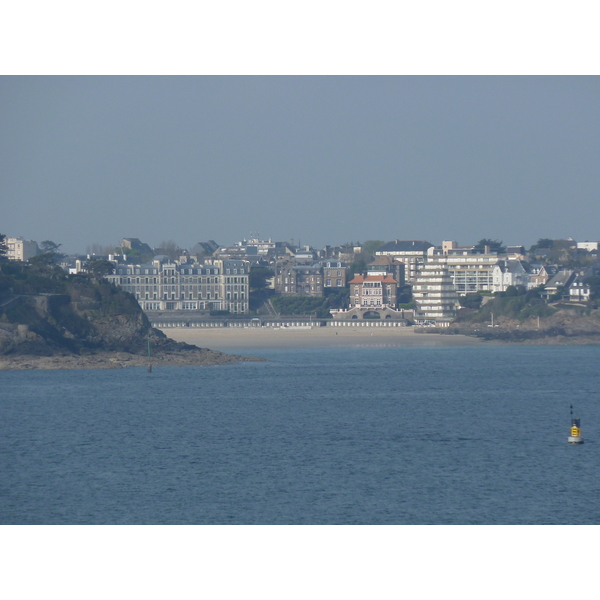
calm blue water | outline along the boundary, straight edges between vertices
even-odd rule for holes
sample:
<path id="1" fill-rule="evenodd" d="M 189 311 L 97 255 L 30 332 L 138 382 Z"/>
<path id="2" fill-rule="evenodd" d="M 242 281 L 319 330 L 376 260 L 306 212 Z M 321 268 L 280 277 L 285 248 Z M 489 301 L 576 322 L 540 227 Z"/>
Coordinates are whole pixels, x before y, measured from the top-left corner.
<path id="1" fill-rule="evenodd" d="M 0 372 L 0 524 L 600 524 L 600 373 L 600 347 L 474 347 L 426 348 L 366 348 L 247 351 L 270 358 L 270 362 L 206 368 L 155 368 L 151 375 L 143 369 L 64 371 Z M 581 419 L 584 446 L 568 446 L 570 402 Z"/>

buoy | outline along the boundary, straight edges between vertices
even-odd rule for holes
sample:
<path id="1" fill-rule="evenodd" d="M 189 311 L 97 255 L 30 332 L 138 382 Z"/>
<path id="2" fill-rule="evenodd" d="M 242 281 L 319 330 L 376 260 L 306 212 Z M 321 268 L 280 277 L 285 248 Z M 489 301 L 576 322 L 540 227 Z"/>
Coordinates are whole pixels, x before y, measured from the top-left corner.
<path id="1" fill-rule="evenodd" d="M 568 444 L 580 444 L 584 443 L 583 437 L 581 437 L 580 419 L 573 418 L 573 408 L 571 404 L 570 408 L 571 422 L 570 435 L 568 438 Z"/>

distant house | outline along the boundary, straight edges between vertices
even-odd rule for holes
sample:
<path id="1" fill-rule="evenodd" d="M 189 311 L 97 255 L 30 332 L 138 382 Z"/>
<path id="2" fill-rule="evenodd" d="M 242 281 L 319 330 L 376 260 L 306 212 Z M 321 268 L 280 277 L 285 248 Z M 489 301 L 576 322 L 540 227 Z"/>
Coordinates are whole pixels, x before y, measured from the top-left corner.
<path id="1" fill-rule="evenodd" d="M 213 240 L 209 240 L 208 242 L 197 242 L 190 250 L 190 255 L 195 256 L 209 256 L 213 254 L 220 246 Z"/>
<path id="2" fill-rule="evenodd" d="M 325 289 L 332 288 L 344 288 L 346 285 L 346 279 L 347 267 L 344 262 L 336 260 L 326 260 L 320 262 L 323 270 L 323 285 Z"/>
<path id="3" fill-rule="evenodd" d="M 591 291 L 590 287 L 584 282 L 586 278 L 600 275 L 600 262 L 596 261 L 588 266 L 586 269 L 579 272 L 568 287 L 569 299 L 575 302 L 585 302 L 590 299 Z"/>
<path id="4" fill-rule="evenodd" d="M 577 244 L 577 248 L 586 250 L 587 252 L 598 251 L 600 242 L 597 241 L 593 242 L 586 241 L 584 242 L 578 242 Z"/>
<path id="5" fill-rule="evenodd" d="M 574 279 L 569 287 L 568 291 L 569 295 L 569 300 L 575 302 L 585 302 L 589 300 L 591 291 L 589 286 L 584 283 L 585 275 L 578 274 Z"/>
<path id="6" fill-rule="evenodd" d="M 375 260 L 369 263 L 367 267 L 369 272 L 374 273 L 385 273 L 391 275 L 396 281 L 399 287 L 405 284 L 406 276 L 405 278 L 406 266 L 402 261 L 390 256 L 378 256 Z"/>
<path id="7" fill-rule="evenodd" d="M 493 281 L 493 292 L 504 292 L 510 286 L 522 286 L 527 289 L 530 280 L 529 276 L 530 268 L 529 264 L 521 260 L 499 260 L 497 264 L 493 267 L 492 273 Z"/>
<path id="8" fill-rule="evenodd" d="M 558 272 L 558 267 L 555 265 L 531 265 L 528 288 L 531 289 L 547 284 L 545 283 Z"/>
<path id="9" fill-rule="evenodd" d="M 570 294 L 567 290 L 576 277 L 576 273 L 572 270 L 563 270 L 558 272 L 546 283 L 543 296 L 547 298 L 561 291 L 566 295 Z"/>
<path id="10" fill-rule="evenodd" d="M 295 253 L 294 259 L 298 263 L 304 262 L 305 263 L 311 263 L 315 260 L 316 256 L 315 255 L 315 251 L 308 246 L 298 249 Z"/>
<path id="11" fill-rule="evenodd" d="M 142 254 L 154 255 L 153 249 L 147 244 L 142 242 L 137 238 L 123 238 L 121 245 L 121 247 L 136 251 Z"/>
<path id="12" fill-rule="evenodd" d="M 323 267 L 319 264 L 308 265 L 284 264 L 275 265 L 274 287 L 276 292 L 284 296 L 323 296 Z"/>
<path id="13" fill-rule="evenodd" d="M 507 246 L 504 254 L 506 255 L 509 260 L 524 260 L 526 256 L 526 251 L 523 245 L 519 245 L 517 246 Z"/>
<path id="14" fill-rule="evenodd" d="M 356 275 L 350 282 L 350 289 L 349 308 L 362 307 L 368 307 L 379 308 L 388 307 L 395 308 L 397 295 L 397 281 L 389 275 L 385 274 L 375 274 L 370 272 L 365 275 Z"/>

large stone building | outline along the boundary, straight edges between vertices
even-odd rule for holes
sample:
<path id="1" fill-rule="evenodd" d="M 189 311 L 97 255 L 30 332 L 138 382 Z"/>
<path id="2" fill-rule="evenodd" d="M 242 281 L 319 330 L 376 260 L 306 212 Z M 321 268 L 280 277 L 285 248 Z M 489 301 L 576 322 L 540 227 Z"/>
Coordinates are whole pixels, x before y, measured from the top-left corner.
<path id="1" fill-rule="evenodd" d="M 323 276 L 323 269 L 320 264 L 316 263 L 311 265 L 293 265 L 284 263 L 275 265 L 274 287 L 277 293 L 284 296 L 322 296 L 324 287 Z"/>
<path id="2" fill-rule="evenodd" d="M 106 277 L 121 288 L 133 294 L 142 308 L 147 311 L 184 310 L 215 311 L 228 311 L 235 314 L 248 314 L 249 292 L 248 276 L 249 272 L 249 262 L 239 260 L 216 260 L 208 261 L 204 264 L 193 262 L 182 263 L 174 261 L 165 256 L 158 256 L 149 264 L 116 264 L 115 273 Z"/>
<path id="3" fill-rule="evenodd" d="M 369 272 L 365 275 L 357 275 L 349 282 L 350 286 L 349 308 L 364 307 L 382 308 L 387 307 L 395 308 L 397 295 L 397 282 L 390 275 Z"/>
<path id="4" fill-rule="evenodd" d="M 326 260 L 321 262 L 314 262 L 310 264 L 299 264 L 295 262 L 286 261 L 278 263 L 274 266 L 275 275 L 273 279 L 273 287 L 278 294 L 285 296 L 323 296 L 325 289 L 343 289 L 346 285 L 347 266 L 340 260 Z"/>
<path id="5" fill-rule="evenodd" d="M 346 264 L 338 260 L 326 260 L 321 263 L 323 270 L 324 289 L 335 288 L 342 288 L 346 286 L 346 278 L 347 268 Z"/>

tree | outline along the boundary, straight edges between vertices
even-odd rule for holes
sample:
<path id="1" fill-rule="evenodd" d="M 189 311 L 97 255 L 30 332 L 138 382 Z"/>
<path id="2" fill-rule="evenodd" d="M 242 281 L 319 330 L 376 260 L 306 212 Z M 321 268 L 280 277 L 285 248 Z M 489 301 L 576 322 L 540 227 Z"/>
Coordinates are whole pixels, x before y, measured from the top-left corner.
<path id="1" fill-rule="evenodd" d="M 379 240 L 368 240 L 362 244 L 362 252 L 373 255 L 377 249 L 384 245 L 386 242 Z"/>
<path id="2" fill-rule="evenodd" d="M 114 273 L 114 264 L 110 261 L 103 259 L 90 259 L 85 265 L 86 270 L 96 279 L 98 280 L 106 276 L 106 275 Z"/>
<path id="3" fill-rule="evenodd" d="M 57 244 L 50 240 L 45 240 L 41 242 L 40 247 L 42 253 L 52 253 L 57 254 L 59 249 L 63 244 Z"/>
<path id="4" fill-rule="evenodd" d="M 476 309 L 478 310 L 481 306 L 483 298 L 481 294 L 477 293 L 469 293 L 464 296 L 459 296 L 459 302 L 461 306 L 465 308 Z"/>
<path id="5" fill-rule="evenodd" d="M 552 246 L 548 255 L 548 260 L 553 263 L 566 266 L 573 263 L 575 259 L 575 247 L 573 241 L 562 239 L 553 240 Z"/>
<path id="6" fill-rule="evenodd" d="M 86 253 L 91 255 L 95 255 L 104 256 L 110 254 L 114 254 L 114 245 L 105 246 L 95 242 L 95 243 L 87 246 Z"/>
<path id="7" fill-rule="evenodd" d="M 61 278 L 65 273 L 61 267 L 56 264 L 56 255 L 50 251 L 30 258 L 28 262 L 31 266 L 33 271 L 50 278 Z"/>
<path id="8" fill-rule="evenodd" d="M 583 279 L 583 283 L 590 287 L 590 299 L 595 300 L 600 299 L 600 275 L 593 275 L 587 277 Z"/>
<path id="9" fill-rule="evenodd" d="M 28 261 L 33 264 L 37 262 L 34 259 L 38 259 L 37 264 L 39 265 L 48 264 L 56 264 L 60 259 L 65 257 L 65 254 L 61 253 L 58 251 L 62 244 L 57 244 L 50 240 L 45 240 L 40 243 L 41 254 L 35 257 L 33 257 Z"/>
<path id="10" fill-rule="evenodd" d="M 360 274 L 366 271 L 367 267 L 367 263 L 365 259 L 362 254 L 356 255 L 354 262 L 349 266 L 348 271 L 348 282 L 353 278 L 356 273 Z"/>
<path id="11" fill-rule="evenodd" d="M 397 304 L 407 304 L 412 302 L 412 285 L 406 284 L 401 286 L 399 285 L 397 289 Z"/>
<path id="12" fill-rule="evenodd" d="M 495 252 L 499 254 L 502 254 L 506 252 L 506 248 L 501 240 L 492 240 L 488 238 L 484 238 L 476 242 L 475 249 L 484 252 L 486 246 L 488 246 L 491 252 Z"/>
<path id="13" fill-rule="evenodd" d="M 0 234 L 0 262 L 7 260 L 8 247 L 6 243 L 6 235 L 4 234 Z"/>
<path id="14" fill-rule="evenodd" d="M 266 289 L 268 284 L 267 281 L 270 278 L 274 276 L 274 271 L 267 267 L 251 267 L 249 274 L 249 286 L 251 290 L 262 290 Z"/>
<path id="15" fill-rule="evenodd" d="M 156 250 L 157 254 L 165 255 L 174 260 L 179 258 L 183 250 L 172 240 L 171 240 L 161 242 L 160 246 Z"/>

